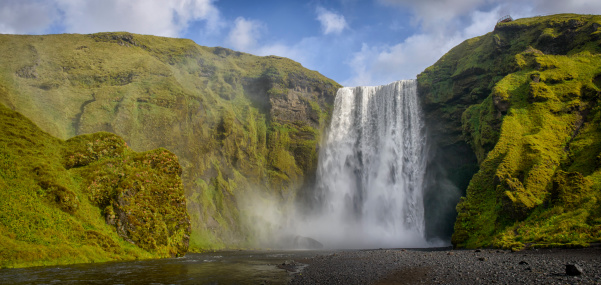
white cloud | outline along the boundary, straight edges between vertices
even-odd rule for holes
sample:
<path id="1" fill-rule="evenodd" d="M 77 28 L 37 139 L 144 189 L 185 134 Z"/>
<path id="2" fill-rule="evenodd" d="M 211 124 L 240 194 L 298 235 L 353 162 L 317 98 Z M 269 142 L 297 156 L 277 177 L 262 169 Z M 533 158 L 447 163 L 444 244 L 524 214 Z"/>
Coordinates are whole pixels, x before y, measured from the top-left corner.
<path id="1" fill-rule="evenodd" d="M 354 73 L 353 77 L 340 84 L 347 86 L 353 86 L 374 85 L 373 80 L 373 75 L 369 70 L 373 61 L 373 59 L 377 57 L 378 52 L 377 48 L 373 47 L 369 47 L 365 42 L 362 45 L 361 51 L 355 53 L 348 65 L 352 68 Z"/>
<path id="2" fill-rule="evenodd" d="M 324 35 L 331 34 L 340 34 L 344 29 L 348 27 L 347 23 L 343 15 L 339 15 L 322 7 L 317 7 L 316 11 L 317 15 L 317 20 L 321 23 L 322 31 Z"/>
<path id="3" fill-rule="evenodd" d="M 570 13 L 595 14 L 601 13 L 601 1 L 595 0 L 531 0 L 527 1 L 521 0 L 423 0 L 419 1 L 409 0 L 377 0 L 381 3 L 399 7 L 409 9 L 413 12 L 415 19 L 415 23 L 420 25 L 424 30 L 437 29 L 442 25 L 453 25 L 462 17 L 471 17 L 471 14 L 475 11 L 487 12 L 496 11 L 503 15 L 508 14 L 515 15 L 514 18 L 535 16 L 543 14 Z M 461 24 L 455 28 L 462 28 Z"/>
<path id="4" fill-rule="evenodd" d="M 544 15 L 564 13 L 592 14 L 601 14 L 601 1 L 593 0 L 574 0 L 570 1 L 556 0 L 533 0 L 526 2 L 519 0 L 509 0 L 503 1 L 499 0 L 491 1 L 491 10 L 496 9 L 499 11 L 499 15 L 505 15 L 509 14 L 515 18 L 531 17 L 535 16 Z"/>
<path id="5" fill-rule="evenodd" d="M 279 43 L 272 43 L 261 46 L 253 50 L 252 53 L 261 56 L 274 55 L 291 59 L 300 63 L 304 66 L 311 69 L 316 69 L 320 64 L 318 59 L 321 54 L 320 53 L 323 49 L 322 42 L 319 38 L 313 37 L 306 37 L 295 43 L 290 45 Z"/>
<path id="6" fill-rule="evenodd" d="M 402 79 L 409 79 L 414 78 L 426 67 L 434 63 L 438 58 L 455 45 L 460 42 L 460 38 L 443 39 L 431 34 L 418 34 L 410 37 L 400 43 L 393 46 L 370 46 L 364 43 L 360 52 L 355 53 L 352 59 L 348 64 L 353 70 L 354 74 L 351 78 L 343 82 L 344 86 L 374 85 L 379 85 Z"/>
<path id="7" fill-rule="evenodd" d="M 262 36 L 267 32 L 265 24 L 257 20 L 238 17 L 234 22 L 234 24 L 228 35 L 226 42 L 232 49 L 250 53 L 255 55 L 262 56 L 272 55 L 289 58 L 298 62 L 311 65 L 315 54 L 319 53 L 319 39 L 312 37 L 306 37 L 293 44 L 287 44 L 280 42 L 270 42 L 266 43 L 261 41 Z"/>
<path id="8" fill-rule="evenodd" d="M 485 12 L 478 11 L 471 13 L 467 21 L 468 24 L 458 29 L 451 25 L 444 25 L 414 34 L 394 45 L 388 45 L 370 46 L 364 43 L 361 51 L 354 54 L 348 65 L 352 68 L 354 75 L 343 83 L 347 86 L 383 84 L 402 79 L 414 78 L 427 67 L 435 63 L 438 59 L 452 48 L 468 38 L 482 35 L 493 30 L 499 14 L 498 7 L 491 11 Z"/>
<path id="9" fill-rule="evenodd" d="M 60 25 L 64 29 L 60 32 L 75 33 L 89 33 L 111 31 L 126 31 L 136 33 L 175 37 L 180 36 L 189 26 L 192 21 L 205 21 L 207 33 L 221 28 L 221 23 L 219 11 L 213 4 L 213 0 L 173 0 L 169 1 L 157 0 L 114 0 L 92 1 L 70 0 L 52 0 L 48 1 L 32 0 L 18 1 L 11 0 L 0 2 L 0 31 L 4 32 L 25 33 L 39 33 L 49 30 L 52 25 Z"/>
<path id="10" fill-rule="evenodd" d="M 559 0 L 535 0 L 533 10 L 539 13 L 543 14 L 552 13 L 571 13 L 594 14 L 601 14 L 601 1 L 593 0 L 573 0 L 569 1 Z M 513 0 L 513 1 L 516 6 L 521 2 Z"/>
<path id="11" fill-rule="evenodd" d="M 37 0 L 4 0 L 0 2 L 0 33 L 11 34 L 21 34 L 30 33 L 37 34 L 45 32 L 56 20 L 59 15 L 58 10 L 49 3 Z"/>
<path id="12" fill-rule="evenodd" d="M 260 22 L 256 20 L 248 20 L 242 17 L 238 17 L 234 23 L 234 27 L 231 29 L 227 39 L 228 43 L 231 44 L 234 49 L 247 52 L 251 52 L 256 47 L 258 39 L 261 37 L 262 31 L 264 29 L 264 25 Z"/>
<path id="13" fill-rule="evenodd" d="M 176 24 L 180 27 L 180 31 L 187 29 L 190 22 L 195 21 L 202 20 L 206 21 L 206 28 L 208 32 L 216 32 L 224 25 L 220 17 L 220 13 L 216 6 L 213 4 L 214 0 L 182 0 L 176 1 L 170 3 L 173 10 L 176 14 Z M 159 2 L 164 3 L 164 0 Z"/>
<path id="14" fill-rule="evenodd" d="M 211 28 L 218 26 L 219 18 L 219 12 L 213 5 L 211 0 L 175 0 L 171 1 L 153 0 L 115 0 L 93 1 L 67 0 L 56 0 L 60 8 L 65 13 L 63 22 L 66 32 L 85 33 L 91 33 L 105 31 L 126 31 L 135 33 L 148 34 L 163 36 L 176 37 L 186 30 L 191 21 L 203 20 L 207 21 L 207 26 Z"/>
<path id="15" fill-rule="evenodd" d="M 493 30 L 498 20 L 501 15 L 499 7 L 496 7 L 492 10 L 487 12 L 477 11 L 473 12 L 470 18 L 469 24 L 457 33 L 462 39 L 466 39 L 483 35 Z"/>
<path id="16" fill-rule="evenodd" d="M 276 43 L 274 44 L 269 44 L 258 48 L 253 51 L 253 55 L 254 54 L 261 56 L 275 55 L 277 56 L 289 58 L 299 62 L 305 60 L 306 60 L 306 55 L 294 45 L 287 45 L 280 43 Z"/>
<path id="17" fill-rule="evenodd" d="M 468 14 L 487 2 L 484 0 L 422 0 L 418 1 L 410 0 L 379 0 L 381 3 L 398 6 L 404 8 L 408 8 L 412 10 L 414 14 L 416 24 L 420 24 L 425 30 L 435 29 L 441 25 L 444 25 L 455 20 L 459 17 Z"/>
<path id="18" fill-rule="evenodd" d="M 473 11 L 485 1 L 483 0 L 466 0 L 462 1 L 440 0 L 417 1 L 405 0 L 380 0 L 383 4 L 399 6 L 403 9 L 411 9 L 414 19 L 414 25 L 418 26 L 417 32 L 394 45 L 371 45 L 364 43 L 360 51 L 356 52 L 348 63 L 353 71 L 353 76 L 342 83 L 348 86 L 385 84 L 397 80 L 414 78 L 427 67 L 433 64 L 450 49 L 465 39 L 483 34 L 493 29 L 496 22 L 498 10 L 490 12 Z M 460 17 L 465 17 L 464 21 L 460 21 Z"/>

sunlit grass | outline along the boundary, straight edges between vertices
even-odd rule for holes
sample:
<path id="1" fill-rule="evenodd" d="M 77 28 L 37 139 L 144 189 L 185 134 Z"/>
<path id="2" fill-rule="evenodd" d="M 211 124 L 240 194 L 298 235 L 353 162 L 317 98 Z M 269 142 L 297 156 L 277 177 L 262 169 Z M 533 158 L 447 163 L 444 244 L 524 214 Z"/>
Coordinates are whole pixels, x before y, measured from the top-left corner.
<path id="1" fill-rule="evenodd" d="M 467 41 L 452 50 L 436 64 L 428 69 L 419 77 L 429 92 L 426 101 L 449 96 L 458 96 L 453 88 L 444 87 L 449 83 L 430 81 L 452 71 L 454 77 L 461 77 L 473 67 L 481 68 L 480 79 L 494 79 L 486 82 L 475 82 L 465 88 L 489 88 L 488 96 L 465 107 L 462 120 L 464 135 L 474 150 L 480 163 L 480 171 L 471 179 L 466 196 L 457 207 L 459 213 L 453 238 L 454 244 L 461 247 L 474 247 L 491 246 L 518 249 L 526 247 L 571 246 L 585 246 L 601 239 L 600 224 L 601 213 L 598 202 L 601 186 L 598 176 L 600 165 L 598 157 L 601 151 L 598 126 L 601 115 L 599 107 L 601 88 L 597 82 L 601 73 L 601 50 L 598 45 L 599 41 L 595 30 L 601 23 L 600 16 L 559 15 L 537 18 L 520 19 L 513 22 L 499 24 L 495 31 L 482 37 Z M 457 67 L 448 67 L 455 60 Z"/>
<path id="2" fill-rule="evenodd" d="M 0 104 L 0 267 L 16 267 L 140 259 L 172 256 L 185 253 L 186 248 L 181 249 L 184 235 L 189 234 L 188 225 L 171 225 L 187 221 L 183 190 L 178 173 L 180 168 L 175 156 L 159 150 L 138 154 L 129 149 L 122 139 L 107 133 L 101 133 L 76 137 L 66 142 L 55 138 L 37 128 L 30 120 Z M 118 234 L 116 227 L 107 224 L 105 208 L 108 204 L 120 208 L 127 213 L 129 222 L 147 217 L 141 212 L 152 211 L 162 215 L 155 220 L 145 224 L 154 227 L 146 230 L 140 223 L 135 231 L 144 238 L 137 238 L 133 232 Z M 117 185 L 99 185 L 97 181 L 107 178 L 115 179 L 120 171 L 127 173 L 119 177 Z M 164 224 L 172 232 L 166 236 L 156 232 L 157 227 Z M 146 240 L 159 236 L 169 239 L 162 241 L 154 240 L 152 248 Z M 118 198 L 120 194 L 131 195 L 136 192 L 134 197 Z M 124 235 L 132 240 L 136 245 L 124 240 Z M 118 199 L 128 199 L 125 203 L 117 202 Z M 168 191 L 168 195 L 160 194 L 161 191 Z"/>
<path id="3" fill-rule="evenodd" d="M 338 84 L 315 71 L 308 70 L 292 60 L 275 56 L 259 57 L 218 47 L 214 48 L 198 46 L 191 40 L 166 38 L 125 33 L 100 33 L 92 35 L 65 35 L 31 36 L 0 35 L 0 53 L 10 56 L 0 57 L 0 102 L 24 114 L 44 130 L 61 139 L 67 139 L 76 135 L 104 131 L 119 134 L 135 151 L 144 151 L 162 147 L 177 154 L 183 167 L 182 177 L 192 220 L 192 248 L 201 249 L 245 246 L 248 232 L 241 226 L 236 201 L 238 193 L 251 188 L 263 191 L 296 191 L 316 166 L 318 146 L 327 123 Z M 308 112 L 305 120 L 292 118 L 292 104 Z M 274 99 L 289 105 L 273 111 Z"/>

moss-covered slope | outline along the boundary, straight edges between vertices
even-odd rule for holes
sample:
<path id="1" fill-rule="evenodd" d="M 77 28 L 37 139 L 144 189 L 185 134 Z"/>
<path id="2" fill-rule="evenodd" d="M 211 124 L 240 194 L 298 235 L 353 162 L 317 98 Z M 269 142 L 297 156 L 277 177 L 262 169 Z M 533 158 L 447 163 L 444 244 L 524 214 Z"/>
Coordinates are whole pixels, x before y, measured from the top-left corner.
<path id="1" fill-rule="evenodd" d="M 180 176 L 181 170 L 176 156 L 162 148 L 138 154 L 132 151 L 120 137 L 107 133 L 98 133 L 74 137 L 66 141 L 55 138 L 44 132 L 24 116 L 0 104 L 0 267 L 11 267 L 134 259 L 157 257 L 180 256 L 187 252 L 190 232 L 190 223 Z"/>
<path id="2" fill-rule="evenodd" d="M 326 125 L 338 84 L 288 59 L 276 57 L 258 57 L 222 48 L 201 47 L 189 40 L 137 35 L 126 33 L 103 33 L 90 35 L 66 35 L 32 36 L 0 35 L 0 54 L 11 55 L 0 57 L 0 102 L 30 118 L 45 131 L 62 139 L 68 139 L 76 135 L 104 131 L 119 134 L 134 150 L 143 151 L 163 147 L 173 152 L 179 157 L 183 170 L 182 177 L 192 223 L 191 250 L 243 245 L 251 238 L 240 224 L 240 215 L 236 200 L 241 192 L 249 189 L 268 191 L 283 200 L 296 195 L 298 190 L 310 184 L 317 161 L 317 150 L 321 133 Z"/>
<path id="3" fill-rule="evenodd" d="M 457 207 L 458 215 L 452 240 L 454 245 L 461 247 L 495 246 L 520 249 L 524 246 L 558 246 L 583 245 L 601 241 L 601 129 L 601 114 L 601 16 L 555 15 L 542 17 L 522 19 L 507 23 L 499 23 L 493 32 L 480 37 L 468 40 L 453 49 L 436 63 L 417 77 L 428 115 L 433 126 L 438 132 L 435 138 L 438 148 L 451 153 L 463 153 L 468 142 L 479 165 L 479 171 L 471 178 L 466 194 Z"/>

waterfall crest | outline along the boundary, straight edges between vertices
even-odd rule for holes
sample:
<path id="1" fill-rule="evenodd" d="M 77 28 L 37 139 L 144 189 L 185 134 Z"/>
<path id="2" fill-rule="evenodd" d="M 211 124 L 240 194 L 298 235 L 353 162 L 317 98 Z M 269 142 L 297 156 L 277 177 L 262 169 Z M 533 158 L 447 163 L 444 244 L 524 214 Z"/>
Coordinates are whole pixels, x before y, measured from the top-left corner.
<path id="1" fill-rule="evenodd" d="M 323 147 L 320 152 L 317 179 L 316 199 L 321 209 L 318 219 L 312 222 L 316 231 L 304 228 L 312 233 L 306 233 L 320 240 L 330 247 L 415 247 L 426 246 L 424 235 L 425 228 L 424 219 L 423 192 L 426 163 L 426 145 L 423 119 L 417 96 L 416 80 L 403 80 L 380 86 L 340 88 L 336 96 L 331 125 Z"/>

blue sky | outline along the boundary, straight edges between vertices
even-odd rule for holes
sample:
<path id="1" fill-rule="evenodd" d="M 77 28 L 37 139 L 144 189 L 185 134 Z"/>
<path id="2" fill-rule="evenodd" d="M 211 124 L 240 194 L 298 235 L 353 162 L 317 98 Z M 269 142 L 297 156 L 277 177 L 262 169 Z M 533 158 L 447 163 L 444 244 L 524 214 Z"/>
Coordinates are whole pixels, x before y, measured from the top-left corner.
<path id="1" fill-rule="evenodd" d="M 385 84 L 400 79 L 411 79 L 433 63 L 451 48 L 466 39 L 490 32 L 500 17 L 509 14 L 515 18 L 560 13 L 601 14 L 601 1 L 597 0 L 376 0 L 369 1 L 353 0 L 265 0 L 86 0 L 0 0 L 0 33 L 22 34 L 88 33 L 118 31 L 191 39 L 200 45 L 225 47 L 258 55 L 275 55 L 288 57 L 346 86 Z"/>

